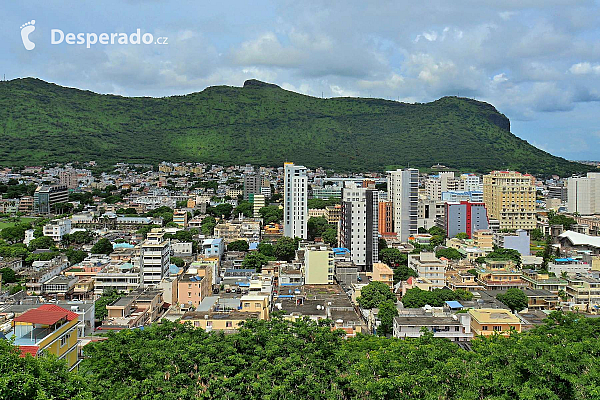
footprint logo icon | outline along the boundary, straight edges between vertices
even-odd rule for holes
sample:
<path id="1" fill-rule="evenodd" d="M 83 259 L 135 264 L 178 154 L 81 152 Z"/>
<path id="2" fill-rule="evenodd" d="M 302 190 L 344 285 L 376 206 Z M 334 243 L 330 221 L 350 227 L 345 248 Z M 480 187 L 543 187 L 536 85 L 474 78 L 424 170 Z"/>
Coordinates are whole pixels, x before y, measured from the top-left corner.
<path id="1" fill-rule="evenodd" d="M 31 20 L 31 21 L 26 23 L 20 27 L 21 31 L 21 35 L 24 47 L 28 50 L 33 50 L 35 47 L 35 43 L 34 43 L 29 39 L 29 35 L 34 31 L 35 31 L 35 20 Z"/>

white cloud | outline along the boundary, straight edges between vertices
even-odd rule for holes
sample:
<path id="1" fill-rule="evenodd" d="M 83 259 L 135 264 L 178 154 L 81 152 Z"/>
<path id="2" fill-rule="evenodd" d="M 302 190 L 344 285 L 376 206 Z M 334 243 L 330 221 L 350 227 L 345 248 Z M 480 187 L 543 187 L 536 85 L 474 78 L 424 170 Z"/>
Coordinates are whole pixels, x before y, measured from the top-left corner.
<path id="1" fill-rule="evenodd" d="M 569 68 L 569 72 L 576 75 L 599 74 L 600 74 L 600 64 L 592 64 L 588 62 L 582 62 L 575 64 L 574 64 Z"/>

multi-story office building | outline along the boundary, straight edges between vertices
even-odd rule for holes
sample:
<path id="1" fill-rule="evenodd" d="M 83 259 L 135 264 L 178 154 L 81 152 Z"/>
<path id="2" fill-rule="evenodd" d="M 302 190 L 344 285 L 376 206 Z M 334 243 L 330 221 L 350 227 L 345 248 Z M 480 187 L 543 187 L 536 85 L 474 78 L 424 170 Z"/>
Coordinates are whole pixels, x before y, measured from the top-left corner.
<path id="1" fill-rule="evenodd" d="M 535 207 L 536 201 L 536 189 L 534 184 L 535 178 L 530 175 L 512 171 L 494 171 L 483 177 L 484 189 L 484 200 L 488 213 L 489 219 L 496 219 L 500 221 L 500 229 L 521 229 L 530 230 L 535 229 L 537 224 Z"/>
<path id="2" fill-rule="evenodd" d="M 489 229 L 487 213 L 486 208 L 484 203 L 472 203 L 467 201 L 463 201 L 459 203 L 446 203 L 445 222 L 445 228 L 448 237 L 454 237 L 459 233 L 466 233 L 470 239 L 474 232 L 480 230 L 485 230 Z"/>
<path id="3" fill-rule="evenodd" d="M 260 194 L 261 183 L 261 179 L 260 175 L 253 173 L 245 173 L 243 180 L 244 186 L 243 195 L 245 200 L 249 200 L 250 194 Z"/>
<path id="4" fill-rule="evenodd" d="M 483 191 L 449 191 L 447 192 L 442 192 L 442 201 L 457 202 L 465 201 L 478 202 L 484 202 L 483 195 Z"/>
<path id="5" fill-rule="evenodd" d="M 76 189 L 78 186 L 78 175 L 76 171 L 72 169 L 67 169 L 59 172 L 59 180 L 60 184 L 65 186 L 69 189 Z"/>
<path id="6" fill-rule="evenodd" d="M 35 190 L 33 198 L 33 208 L 34 212 L 46 214 L 50 213 L 54 211 L 53 206 L 58 203 L 64 203 L 68 202 L 69 196 L 67 187 L 63 185 L 59 185 L 55 186 L 40 186 Z"/>
<path id="7" fill-rule="evenodd" d="M 483 186 L 480 177 L 474 174 L 470 173 L 471 174 L 461 174 L 460 179 L 459 190 L 470 192 L 471 191 L 482 192 Z"/>
<path id="8" fill-rule="evenodd" d="M 568 199 L 567 204 L 567 209 L 569 213 L 577 213 L 581 215 L 589 215 L 600 214 L 600 173 L 596 172 L 590 173 L 589 172 L 586 177 L 572 177 L 567 180 Z"/>
<path id="9" fill-rule="evenodd" d="M 459 190 L 461 180 L 455 178 L 454 172 L 440 172 L 440 174 L 429 177 L 425 182 L 425 186 L 427 195 L 429 199 L 434 200 L 441 200 L 443 192 L 451 191 L 455 191 Z"/>
<path id="10" fill-rule="evenodd" d="M 146 240 L 142 244 L 141 267 L 142 286 L 147 287 L 156 287 L 164 277 L 168 276 L 168 272 L 170 263 L 170 244 L 168 240 L 164 240 L 162 232 L 149 232 Z"/>
<path id="11" fill-rule="evenodd" d="M 374 262 L 378 262 L 378 210 L 379 206 L 378 191 L 374 189 L 358 187 L 355 183 L 350 182 L 346 182 L 347 186 L 342 189 L 342 213 L 340 221 L 339 243 L 341 247 L 349 249 L 351 253 L 352 260 L 362 271 L 371 271 Z"/>
<path id="12" fill-rule="evenodd" d="M 559 199 L 561 203 L 567 203 L 568 199 L 568 190 L 567 186 L 550 186 L 549 185 L 548 190 L 547 198 L 552 199 Z"/>
<path id="13" fill-rule="evenodd" d="M 394 171 L 388 171 L 387 175 L 388 191 L 388 200 L 392 201 L 393 215 L 393 228 L 399 239 L 406 243 L 410 237 L 418 233 L 418 181 L 419 173 L 417 169 L 409 169 L 403 170 L 399 169 Z"/>
<path id="14" fill-rule="evenodd" d="M 289 237 L 298 237 L 303 239 L 307 238 L 308 203 L 307 170 L 304 166 L 299 166 L 292 163 L 284 163 L 284 236 Z"/>

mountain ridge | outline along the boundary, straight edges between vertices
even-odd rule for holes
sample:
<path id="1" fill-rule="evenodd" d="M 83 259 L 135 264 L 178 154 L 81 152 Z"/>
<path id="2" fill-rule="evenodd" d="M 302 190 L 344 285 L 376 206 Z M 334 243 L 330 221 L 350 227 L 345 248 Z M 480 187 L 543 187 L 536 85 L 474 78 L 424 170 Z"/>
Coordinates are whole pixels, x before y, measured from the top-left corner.
<path id="1" fill-rule="evenodd" d="M 22 78 L 0 82 L 0 140 L 5 144 L 0 150 L 0 162 L 5 165 L 14 164 L 95 160 L 104 163 L 179 161 L 237 164 L 281 165 L 286 159 L 312 167 L 320 166 L 340 171 L 381 170 L 408 165 L 423 168 L 439 163 L 459 170 L 481 172 L 497 169 L 516 169 L 529 173 L 566 175 L 585 171 L 587 167 L 548 154 L 510 133 L 510 120 L 490 104 L 471 99 L 447 96 L 431 102 L 410 104 L 385 99 L 343 97 L 322 99 L 286 90 L 274 84 L 250 79 L 241 87 L 219 85 L 186 95 L 163 97 L 127 97 L 65 87 L 35 78 Z"/>

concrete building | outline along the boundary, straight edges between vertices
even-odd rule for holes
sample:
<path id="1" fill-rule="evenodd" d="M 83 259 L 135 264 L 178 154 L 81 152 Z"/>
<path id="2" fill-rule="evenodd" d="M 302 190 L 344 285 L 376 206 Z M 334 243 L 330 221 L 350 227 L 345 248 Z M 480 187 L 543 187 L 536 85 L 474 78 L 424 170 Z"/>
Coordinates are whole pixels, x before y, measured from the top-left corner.
<path id="1" fill-rule="evenodd" d="M 223 255 L 225 251 L 225 241 L 221 238 L 215 238 L 213 239 L 205 239 L 202 244 L 202 253 L 207 257 L 217 257 L 220 259 Z"/>
<path id="2" fill-rule="evenodd" d="M 160 232 L 149 232 L 146 240 L 142 243 L 141 264 L 141 273 L 142 279 L 141 284 L 145 287 L 150 287 L 158 285 L 163 278 L 168 276 L 168 272 L 170 263 L 170 244 L 168 240 L 163 240 L 164 233 Z"/>
<path id="3" fill-rule="evenodd" d="M 188 224 L 188 214 L 186 210 L 180 209 L 175 209 L 173 215 L 173 222 L 179 226 L 185 229 L 187 228 Z"/>
<path id="4" fill-rule="evenodd" d="M 388 236 L 394 233 L 393 228 L 393 209 L 391 201 L 380 201 L 378 207 L 378 231 L 380 235 L 384 236 Z"/>
<path id="5" fill-rule="evenodd" d="M 513 233 L 494 233 L 494 244 L 499 247 L 506 249 L 510 249 L 517 250 L 523 256 L 530 256 L 530 237 L 526 230 L 519 229 Z"/>
<path id="6" fill-rule="evenodd" d="M 43 235 L 50 237 L 56 242 L 60 242 L 65 234 L 70 234 L 71 230 L 71 218 L 63 218 L 54 220 L 47 224 L 43 228 Z"/>
<path id="7" fill-rule="evenodd" d="M 312 245 L 304 248 L 304 266 L 305 284 L 316 284 L 320 285 L 325 284 L 334 284 L 334 253 L 330 247 L 323 245 Z"/>
<path id="8" fill-rule="evenodd" d="M 179 304 L 186 304 L 197 308 L 203 300 L 212 294 L 212 283 L 213 279 L 212 274 L 212 268 L 207 265 L 203 268 L 194 268 L 195 274 L 191 275 L 187 274 L 180 278 L 177 284 L 178 288 L 177 293 L 177 299 Z"/>
<path id="9" fill-rule="evenodd" d="M 456 202 L 469 201 L 475 203 L 479 203 L 484 201 L 483 196 L 483 191 L 451 191 L 447 192 L 442 192 L 442 201 L 447 202 Z"/>
<path id="10" fill-rule="evenodd" d="M 445 274 L 447 266 L 447 261 L 436 258 L 434 253 L 422 252 L 419 254 L 408 254 L 408 266 L 418 272 L 419 278 L 425 279 L 430 282 L 433 288 L 443 288 L 445 285 Z"/>
<path id="11" fill-rule="evenodd" d="M 534 184 L 535 178 L 530 175 L 512 171 L 494 171 L 483 177 L 484 191 L 484 200 L 488 213 L 489 219 L 496 219 L 500 221 L 500 229 L 520 229 L 531 230 L 536 228 L 536 189 Z"/>
<path id="12" fill-rule="evenodd" d="M 418 185 L 419 173 L 417 169 L 409 169 L 403 170 L 387 171 L 388 195 L 388 199 L 392 202 L 394 231 L 402 242 L 407 242 L 410 237 L 418 233 Z"/>
<path id="13" fill-rule="evenodd" d="M 484 203 L 472 203 L 468 201 L 463 201 L 459 203 L 446 202 L 445 221 L 445 228 L 448 237 L 452 238 L 453 237 L 460 233 L 466 233 L 469 238 L 472 238 L 475 231 L 482 230 L 487 230 L 489 226 L 486 208 Z"/>
<path id="14" fill-rule="evenodd" d="M 441 172 L 437 175 L 431 176 L 425 180 L 425 186 L 427 197 L 431 200 L 442 200 L 442 192 L 455 191 L 459 190 L 460 179 L 455 179 L 454 172 L 450 171 L 444 171 L 446 172 Z"/>
<path id="15" fill-rule="evenodd" d="M 341 247 L 346 248 L 351 251 L 352 260 L 359 268 L 362 271 L 371 271 L 373 264 L 378 261 L 378 212 L 379 206 L 378 191 L 374 189 L 360 187 L 352 182 L 345 182 L 346 186 L 342 190 L 342 216 L 340 222 L 339 238 L 338 242 Z"/>
<path id="16" fill-rule="evenodd" d="M 567 188 L 568 194 L 567 209 L 569 213 L 577 213 L 581 215 L 589 215 L 600 214 L 600 173 L 596 172 L 589 172 L 586 177 L 572 177 L 567 179 Z"/>
<path id="17" fill-rule="evenodd" d="M 18 347 L 23 355 L 28 354 L 37 357 L 43 354 L 51 354 L 66 361 L 69 370 L 75 369 L 80 361 L 78 354 L 79 334 L 78 327 L 78 314 L 56 305 L 45 304 L 35 309 L 31 309 L 12 320 L 12 330 L 5 335 L 9 338 L 15 336 L 14 345 Z"/>
<path id="18" fill-rule="evenodd" d="M 521 332 L 521 320 L 509 310 L 503 309 L 471 309 L 467 311 L 471 317 L 471 326 L 474 334 L 477 335 L 490 336 L 496 333 L 505 336 L 509 336 L 511 331 Z"/>
<path id="19" fill-rule="evenodd" d="M 394 338 L 416 338 L 423 335 L 422 328 L 425 328 L 434 334 L 432 335 L 437 338 L 445 338 L 454 342 L 463 342 L 470 341 L 473 337 L 473 333 L 471 330 L 471 317 L 469 313 L 457 314 L 451 314 L 449 313 L 441 316 L 436 315 L 400 316 L 394 317 L 393 322 L 393 334 Z"/>
<path id="20" fill-rule="evenodd" d="M 259 214 L 260 209 L 266 206 L 266 202 L 265 195 L 261 194 L 250 194 L 249 196 L 249 200 L 253 205 L 253 216 L 256 217 L 260 217 L 260 212 Z"/>
<path id="21" fill-rule="evenodd" d="M 67 187 L 63 185 L 49 186 L 42 185 L 36 188 L 33 198 L 33 211 L 42 214 L 48 214 L 55 211 L 53 206 L 58 203 L 64 203 L 68 202 L 69 196 Z"/>
<path id="22" fill-rule="evenodd" d="M 475 246 L 487 252 L 493 251 L 493 231 L 489 230 L 478 230 L 473 233 L 472 237 Z"/>
<path id="23" fill-rule="evenodd" d="M 393 291 L 394 285 L 394 273 L 392 269 L 384 263 L 377 262 L 373 264 L 373 270 L 370 275 L 372 281 L 376 281 L 384 283 Z"/>
<path id="24" fill-rule="evenodd" d="M 592 255 L 600 255 L 600 237 L 587 235 L 571 231 L 565 231 L 558 236 L 558 242 L 560 245 L 561 251 L 566 252 L 577 252 L 588 253 Z"/>
<path id="25" fill-rule="evenodd" d="M 548 186 L 547 191 L 548 189 L 547 198 L 550 199 L 555 199 L 559 200 L 559 204 L 568 202 L 568 190 L 567 186 Z"/>
<path id="26" fill-rule="evenodd" d="M 303 166 L 298 166 L 291 163 L 284 163 L 284 236 L 293 238 L 298 237 L 303 239 L 307 239 L 308 204 L 307 169 Z"/>
<path id="27" fill-rule="evenodd" d="M 59 183 L 64 186 L 65 186 L 69 189 L 75 189 L 77 188 L 79 184 L 78 179 L 78 174 L 75 170 L 71 169 L 64 169 L 66 170 L 61 170 L 59 173 Z"/>
<path id="28" fill-rule="evenodd" d="M 440 222 L 444 220 L 446 215 L 446 209 L 445 202 L 438 200 L 434 200 L 422 198 L 419 198 L 418 205 L 418 228 L 423 228 L 428 230 L 434 226 L 437 226 Z"/>
<path id="29" fill-rule="evenodd" d="M 468 192 L 481 192 L 482 194 L 483 186 L 480 177 L 472 173 L 463 174 L 459 177 L 460 181 L 459 186 L 461 190 Z M 482 200 L 470 200 L 473 201 L 484 201 Z"/>

